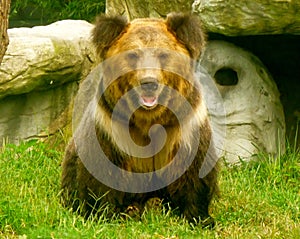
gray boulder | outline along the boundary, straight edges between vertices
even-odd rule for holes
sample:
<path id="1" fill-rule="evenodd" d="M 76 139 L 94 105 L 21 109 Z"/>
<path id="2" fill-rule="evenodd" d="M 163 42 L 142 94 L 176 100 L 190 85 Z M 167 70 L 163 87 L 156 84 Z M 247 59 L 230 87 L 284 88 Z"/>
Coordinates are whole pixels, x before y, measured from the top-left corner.
<path id="1" fill-rule="evenodd" d="M 237 163 L 241 159 L 247 161 L 260 152 L 266 152 L 276 156 L 284 151 L 285 143 L 285 121 L 283 109 L 281 104 L 277 87 L 271 76 L 259 59 L 252 54 L 244 50 L 229 43 L 221 41 L 210 41 L 200 61 L 200 66 L 204 68 L 214 81 L 215 85 L 219 91 L 225 111 L 212 111 L 211 114 L 212 121 L 216 123 L 216 130 L 221 129 L 222 132 L 216 133 L 219 141 L 219 147 L 223 147 L 223 152 L 222 154 L 229 163 Z M 215 103 L 220 105 L 220 102 Z"/>
<path id="2" fill-rule="evenodd" d="M 175 1 L 153 0 L 144 0 L 140 1 L 134 0 L 107 0 L 106 3 L 106 13 L 113 15 L 124 15 L 130 20 L 137 18 L 148 17 L 165 17 L 171 11 L 177 11 L 186 12 L 191 11 L 191 7 L 194 0 L 179 0 Z"/>
<path id="3" fill-rule="evenodd" d="M 174 11 L 187 12 L 193 12 L 199 15 L 202 20 L 203 24 L 209 32 L 219 33 L 230 36 L 274 34 L 300 34 L 300 14 L 296 14 L 300 12 L 300 2 L 288 0 L 251 0 L 247 1 L 229 0 L 191 0 L 163 1 L 145 0 L 141 1 L 133 0 L 108 0 L 106 3 L 106 13 L 114 15 L 124 15 L 131 20 L 135 18 L 148 17 L 166 17 L 167 14 Z"/>
<path id="4" fill-rule="evenodd" d="M 52 133 L 65 126 L 70 119 L 69 114 L 69 106 L 78 88 L 78 82 L 87 75 L 94 61 L 94 50 L 89 40 L 90 36 L 90 32 L 93 26 L 85 21 L 79 21 L 65 20 L 46 26 L 42 26 L 30 28 L 17 28 L 8 30 L 10 41 L 7 51 L 0 68 L 0 139 L 7 139 L 11 142 L 16 142 L 20 139 L 26 139 L 34 137 L 42 137 Z"/>
<path id="5" fill-rule="evenodd" d="M 283 34 L 300 34 L 300 14 L 298 14 L 300 10 L 300 1 L 282 0 L 251 0 L 247 1 L 227 0 L 195 0 L 193 4 L 193 11 L 197 13 L 201 18 L 204 25 L 209 32 L 219 33 L 230 36 L 243 35 Z"/>

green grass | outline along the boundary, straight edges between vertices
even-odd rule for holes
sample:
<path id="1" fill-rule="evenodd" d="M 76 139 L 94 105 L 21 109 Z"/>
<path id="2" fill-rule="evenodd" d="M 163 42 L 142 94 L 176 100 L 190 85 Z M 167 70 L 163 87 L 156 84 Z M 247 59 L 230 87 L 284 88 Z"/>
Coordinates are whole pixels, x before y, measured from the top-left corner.
<path id="1" fill-rule="evenodd" d="M 105 213 L 98 219 L 92 217 L 87 220 L 76 214 L 62 207 L 60 203 L 60 176 L 61 172 L 60 163 L 63 154 L 52 149 L 44 143 L 32 141 L 27 143 L 23 143 L 19 146 L 5 145 L 0 151 L 0 238 L 102 238 L 174 238 L 281 238 L 299 238 L 300 232 L 300 187 L 299 183 L 300 175 L 300 153 L 289 148 L 286 154 L 279 158 L 275 159 L 263 155 L 258 162 L 244 163 L 239 167 L 224 167 L 220 176 L 220 182 L 221 194 L 219 198 L 215 199 L 211 207 L 212 213 L 217 222 L 216 228 L 212 230 L 191 226 L 183 219 L 176 216 L 167 208 L 157 211 L 145 212 L 140 221 L 119 218 L 107 219 Z"/>

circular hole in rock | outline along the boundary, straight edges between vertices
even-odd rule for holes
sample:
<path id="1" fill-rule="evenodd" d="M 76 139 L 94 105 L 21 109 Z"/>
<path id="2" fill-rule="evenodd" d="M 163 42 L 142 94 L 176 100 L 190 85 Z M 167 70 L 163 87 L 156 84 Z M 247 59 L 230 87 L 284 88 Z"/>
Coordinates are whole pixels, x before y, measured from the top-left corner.
<path id="1" fill-rule="evenodd" d="M 221 68 L 216 72 L 214 76 L 215 80 L 219 85 L 226 86 L 230 86 L 237 85 L 238 81 L 238 76 L 236 71 L 231 68 Z"/>

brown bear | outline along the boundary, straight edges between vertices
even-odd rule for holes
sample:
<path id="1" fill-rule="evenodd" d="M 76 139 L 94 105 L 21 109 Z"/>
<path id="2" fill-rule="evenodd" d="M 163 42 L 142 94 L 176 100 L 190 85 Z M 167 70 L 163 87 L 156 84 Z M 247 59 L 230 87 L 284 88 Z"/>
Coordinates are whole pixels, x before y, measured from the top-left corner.
<path id="1" fill-rule="evenodd" d="M 205 43 L 205 36 L 198 18 L 190 14 L 172 13 L 166 19 L 138 18 L 129 23 L 121 17 L 101 16 L 97 18 L 93 32 L 93 41 L 102 60 L 102 75 L 99 80 L 97 102 L 94 106 L 94 121 L 84 122 L 68 145 L 62 165 L 62 182 L 63 200 L 66 205 L 73 206 L 76 211 L 80 204 L 83 212 L 87 215 L 108 203 L 114 208 L 115 212 L 127 212 L 133 209 L 141 213 L 148 201 L 157 198 L 177 209 L 189 221 L 205 221 L 209 224 L 214 224 L 208 209 L 213 196 L 218 189 L 217 182 L 217 157 L 213 150 L 212 133 L 207 111 L 199 83 L 199 79 L 195 79 L 195 62 L 199 57 Z M 86 133 L 86 126 L 95 129 L 96 141 L 104 154 L 93 153 L 90 133 Z M 114 171 L 109 167 L 101 164 L 107 159 L 120 170 Z M 202 176 L 198 174 L 204 166 L 207 170 Z"/>

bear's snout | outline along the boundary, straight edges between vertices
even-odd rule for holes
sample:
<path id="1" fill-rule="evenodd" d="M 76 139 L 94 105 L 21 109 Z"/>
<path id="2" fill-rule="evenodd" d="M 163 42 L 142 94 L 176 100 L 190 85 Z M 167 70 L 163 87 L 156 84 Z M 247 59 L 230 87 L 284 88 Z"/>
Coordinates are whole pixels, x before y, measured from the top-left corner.
<path id="1" fill-rule="evenodd" d="M 151 92 L 153 92 L 157 90 L 158 88 L 158 83 L 156 78 L 150 77 L 146 77 L 148 78 L 144 78 L 141 82 L 141 86 L 142 90 L 143 90 L 150 93 Z"/>
<path id="2" fill-rule="evenodd" d="M 151 76 L 147 76 L 140 79 L 140 86 L 138 92 L 139 92 L 140 100 L 139 98 L 140 104 L 141 106 L 147 109 L 151 109 L 155 107 L 158 103 L 158 98 L 161 92 L 161 88 L 158 81 L 157 77 Z"/>

